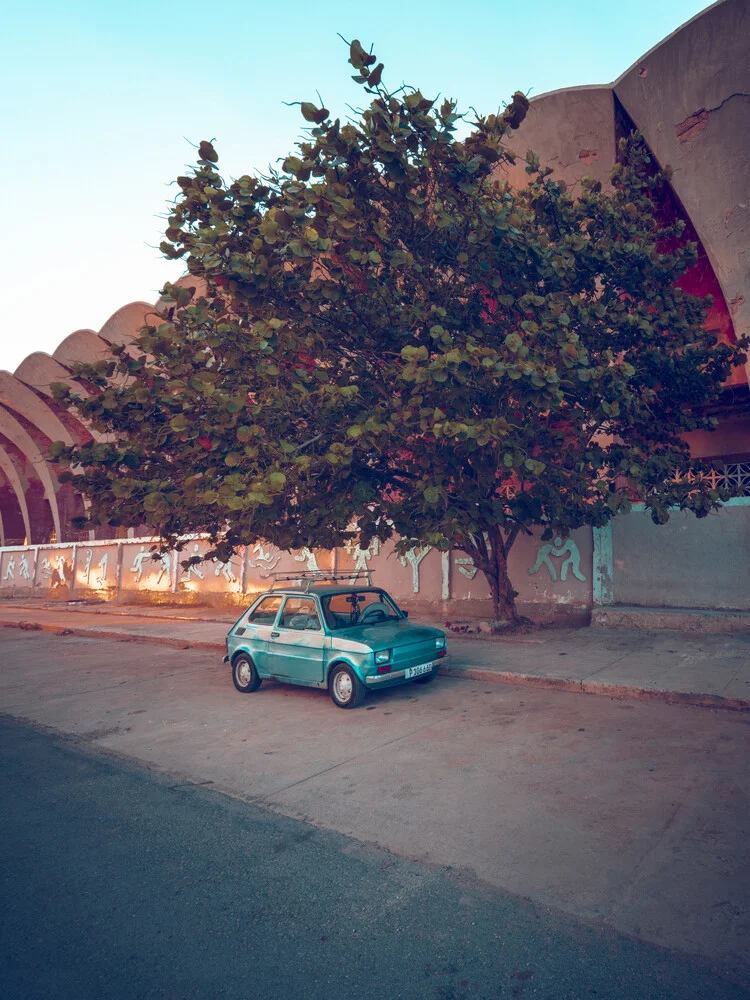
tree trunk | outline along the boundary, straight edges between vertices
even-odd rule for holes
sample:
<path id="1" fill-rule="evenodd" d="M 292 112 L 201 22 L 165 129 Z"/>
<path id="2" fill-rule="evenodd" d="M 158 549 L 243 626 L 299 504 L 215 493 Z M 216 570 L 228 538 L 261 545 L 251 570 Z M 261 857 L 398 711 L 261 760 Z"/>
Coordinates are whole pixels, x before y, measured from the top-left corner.
<path id="1" fill-rule="evenodd" d="M 493 604 L 494 616 L 496 620 L 515 622 L 519 620 L 519 615 L 516 608 L 515 601 L 516 593 L 508 576 L 507 567 L 507 552 L 503 553 L 498 545 L 493 545 L 489 568 L 491 572 L 485 572 L 490 588 Z"/>
<path id="2" fill-rule="evenodd" d="M 516 609 L 515 600 L 516 593 L 512 586 L 505 570 L 497 573 L 494 577 L 486 574 L 490 588 L 493 605 L 494 618 L 498 621 L 505 621 L 516 622 L 520 617 Z"/>
<path id="3" fill-rule="evenodd" d="M 508 555 L 517 535 L 517 531 L 512 531 L 504 538 L 499 526 L 494 526 L 487 534 L 489 545 L 483 537 L 473 548 L 471 554 L 477 567 L 483 572 L 489 584 L 495 620 L 517 622 L 520 618 L 515 603 L 516 593 L 508 576 L 507 561 Z"/>

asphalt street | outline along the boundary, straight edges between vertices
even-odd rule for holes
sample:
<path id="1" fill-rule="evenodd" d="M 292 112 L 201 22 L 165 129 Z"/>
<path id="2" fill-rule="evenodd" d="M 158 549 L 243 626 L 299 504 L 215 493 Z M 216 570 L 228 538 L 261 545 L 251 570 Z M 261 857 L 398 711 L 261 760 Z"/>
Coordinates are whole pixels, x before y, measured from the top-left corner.
<path id="1" fill-rule="evenodd" d="M 480 883 L 467 872 L 414 863 L 190 783 L 183 782 L 4 718 L 0 723 L 2 810 L 0 815 L 1 877 L 2 996 L 7 1000 L 111 998 L 241 998 L 457 1000 L 515 997 L 663 1000 L 747 997 L 747 991 L 696 959 L 588 925 Z"/>

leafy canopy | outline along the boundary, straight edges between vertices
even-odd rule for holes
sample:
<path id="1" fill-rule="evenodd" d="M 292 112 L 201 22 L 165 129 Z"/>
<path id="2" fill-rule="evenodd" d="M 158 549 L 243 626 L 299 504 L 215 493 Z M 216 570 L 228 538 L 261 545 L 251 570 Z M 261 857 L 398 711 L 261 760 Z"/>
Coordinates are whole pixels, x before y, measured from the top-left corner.
<path id="1" fill-rule="evenodd" d="M 439 103 L 408 87 L 391 93 L 382 82 L 383 66 L 354 40 L 349 59 L 371 101 L 355 120 L 333 119 L 328 110 L 303 101 L 307 136 L 271 175 L 224 180 L 213 144 L 201 142 L 196 169 L 177 180 L 181 191 L 172 208 L 162 253 L 185 261 L 191 280 L 165 289 L 166 310 L 128 347 L 113 349 L 114 359 L 78 369 L 92 393 L 82 400 L 60 386 L 58 395 L 113 441 L 54 451 L 55 457 L 82 467 L 68 478 L 91 499 L 91 521 L 153 525 L 170 544 L 184 531 L 209 531 L 219 554 L 260 537 L 284 547 L 336 544 L 355 522 L 363 541 L 398 533 L 402 550 L 418 542 L 468 551 L 488 577 L 497 603 L 513 608 L 504 560 L 518 532 L 542 524 L 548 536 L 587 524 L 602 525 L 640 496 L 660 523 L 673 503 L 705 515 L 721 498 L 705 481 L 674 483 L 672 473 L 691 467 L 683 432 L 713 426 L 702 411 L 741 356 L 738 347 L 717 344 L 701 327 L 705 304 L 674 285 L 695 259 L 696 247 L 681 240 L 682 224 L 659 227 L 653 201 L 665 177 L 649 168 L 647 151 L 636 143 L 623 144 L 610 189 L 586 179 L 575 196 L 527 153 L 528 187 L 511 189 L 503 169 L 515 157 L 505 144 L 529 108 L 520 92 L 502 112 L 468 122 L 451 99 Z"/>

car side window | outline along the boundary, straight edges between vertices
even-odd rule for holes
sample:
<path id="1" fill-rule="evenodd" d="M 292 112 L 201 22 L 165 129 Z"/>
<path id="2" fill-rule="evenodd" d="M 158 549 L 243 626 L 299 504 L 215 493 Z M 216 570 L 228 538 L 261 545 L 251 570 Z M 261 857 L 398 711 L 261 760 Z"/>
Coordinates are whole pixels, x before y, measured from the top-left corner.
<path id="1" fill-rule="evenodd" d="M 320 631 L 321 627 L 319 615 L 316 603 L 312 598 L 287 597 L 279 623 L 278 627 L 298 631 Z"/>
<path id="2" fill-rule="evenodd" d="M 252 610 L 248 616 L 246 624 L 251 625 L 274 625 L 283 600 L 283 596 L 269 596 L 261 600 L 259 604 Z"/>

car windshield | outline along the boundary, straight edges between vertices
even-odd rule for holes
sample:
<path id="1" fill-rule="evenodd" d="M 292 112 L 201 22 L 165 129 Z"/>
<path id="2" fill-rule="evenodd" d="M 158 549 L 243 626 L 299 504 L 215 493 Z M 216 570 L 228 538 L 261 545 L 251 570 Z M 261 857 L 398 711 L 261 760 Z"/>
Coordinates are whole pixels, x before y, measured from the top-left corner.
<path id="1" fill-rule="evenodd" d="M 322 601 L 323 611 L 328 627 L 332 630 L 340 630 L 363 625 L 375 625 L 383 622 L 399 620 L 403 617 L 388 594 L 383 591 L 351 591 L 324 597 Z"/>

